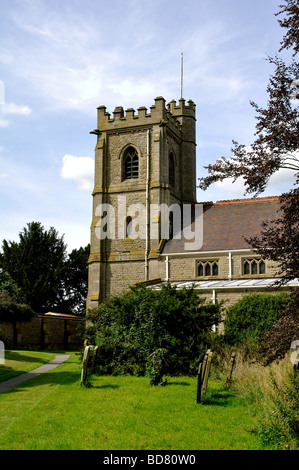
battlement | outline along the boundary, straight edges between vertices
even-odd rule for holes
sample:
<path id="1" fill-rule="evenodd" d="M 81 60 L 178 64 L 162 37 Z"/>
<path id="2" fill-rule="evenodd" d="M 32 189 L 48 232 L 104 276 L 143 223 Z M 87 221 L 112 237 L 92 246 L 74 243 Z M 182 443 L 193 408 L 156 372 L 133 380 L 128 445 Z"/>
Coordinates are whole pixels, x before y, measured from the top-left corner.
<path id="1" fill-rule="evenodd" d="M 195 113 L 196 107 L 195 103 L 191 100 L 189 100 L 187 105 L 185 104 L 185 100 L 181 98 L 178 105 L 177 105 L 175 100 L 172 100 L 167 106 L 169 112 L 174 116 L 187 116 L 195 118 Z"/>
<path id="2" fill-rule="evenodd" d="M 98 112 L 98 130 L 101 131 L 117 128 L 154 124 L 166 124 L 170 121 L 177 129 L 181 129 L 181 123 L 179 118 L 183 116 L 192 117 L 195 119 L 195 104 L 189 99 L 187 106 L 184 99 L 180 99 L 178 106 L 175 100 L 173 100 L 165 107 L 165 99 L 162 97 L 156 97 L 154 105 L 150 107 L 150 112 L 147 111 L 147 108 L 143 106 L 139 108 L 137 115 L 133 108 L 129 108 L 124 111 L 123 107 L 121 106 L 116 107 L 113 112 L 113 118 L 107 111 L 105 106 L 100 106 L 97 108 Z"/>

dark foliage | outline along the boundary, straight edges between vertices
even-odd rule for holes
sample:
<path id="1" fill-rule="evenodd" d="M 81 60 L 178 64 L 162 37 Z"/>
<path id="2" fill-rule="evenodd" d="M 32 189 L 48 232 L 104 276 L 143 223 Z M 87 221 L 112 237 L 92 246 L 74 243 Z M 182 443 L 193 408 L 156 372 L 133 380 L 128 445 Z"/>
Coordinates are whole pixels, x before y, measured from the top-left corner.
<path id="1" fill-rule="evenodd" d="M 287 29 L 287 31 L 282 41 L 280 50 L 292 48 L 294 49 L 294 55 L 299 52 L 299 7 L 298 0 L 284 0 L 285 4 L 280 5 L 281 10 L 275 15 L 277 16 L 285 13 L 286 17 L 282 20 L 278 20 L 280 26 Z"/>
<path id="2" fill-rule="evenodd" d="M 299 278 L 299 265 L 298 261 L 299 249 L 299 187 L 280 197 L 281 205 L 281 212 L 278 218 L 269 222 L 264 222 L 262 231 L 259 236 L 247 240 L 253 248 L 257 250 L 263 257 L 269 259 L 278 263 L 278 272 L 282 277 L 279 283 L 283 284 L 292 279 Z"/>
<path id="3" fill-rule="evenodd" d="M 58 237 L 56 230 L 52 228 L 47 232 L 39 222 L 32 222 L 27 225 L 19 235 L 20 239 L 19 243 L 4 240 L 2 244 L 2 251 L 0 262 L 2 271 L 8 273 L 16 284 L 21 289 L 27 304 L 37 313 L 44 313 L 54 308 L 59 297 L 62 296 L 62 290 L 61 279 L 63 275 L 66 256 L 66 246 L 62 238 Z"/>
<path id="4" fill-rule="evenodd" d="M 292 100 L 294 89 L 294 84 L 299 78 L 299 64 L 294 61 L 288 67 L 279 57 L 267 59 L 275 66 L 275 72 L 270 78 L 267 90 L 269 97 L 267 108 L 262 108 L 252 101 L 251 106 L 255 109 L 257 122 L 256 127 L 256 138 L 248 150 L 246 145 L 233 141 L 234 146 L 232 150 L 233 156 L 229 159 L 222 157 L 213 164 L 207 165 L 208 176 L 200 179 L 199 187 L 205 191 L 212 183 L 233 177 L 234 182 L 238 177 L 243 177 L 247 193 L 254 193 L 258 195 L 264 191 L 271 176 L 281 168 L 293 169 L 295 173 L 299 174 L 299 158 L 295 151 L 299 149 L 299 127 L 298 123 L 299 113 L 298 107 Z"/>
<path id="5" fill-rule="evenodd" d="M 274 322 L 280 317 L 285 306 L 291 302 L 290 296 L 284 292 L 279 294 L 256 294 L 245 296 L 235 304 L 228 308 L 226 312 L 225 323 L 225 341 L 231 345 L 243 345 L 246 341 L 252 342 L 256 341 L 261 335 L 270 330 Z"/>
<path id="6" fill-rule="evenodd" d="M 193 288 L 179 290 L 167 284 L 157 291 L 141 286 L 134 287 L 119 297 L 115 297 L 87 314 L 87 336 L 90 342 L 96 342 L 99 348 L 100 373 L 115 374 L 125 374 L 144 375 L 151 370 L 153 376 L 157 372 L 156 378 L 158 381 L 159 367 L 162 374 L 182 374 L 194 373 L 198 366 L 198 361 L 205 352 L 210 343 L 212 337 L 211 332 L 212 326 L 218 324 L 220 320 L 220 305 L 204 304 L 204 299 L 200 299 Z"/>
<path id="7" fill-rule="evenodd" d="M 278 20 L 281 27 L 286 28 L 287 32 L 283 38 L 280 50 L 293 48 L 293 59 L 288 65 L 280 57 L 268 58 L 269 63 L 276 68 L 270 77 L 267 89 L 268 101 L 266 108 L 259 107 L 256 103 L 250 102 L 256 113 L 256 128 L 255 139 L 248 151 L 248 146 L 234 142 L 233 157 L 228 159 L 222 157 L 207 167 L 208 176 L 200 179 L 199 187 L 205 191 L 212 183 L 231 177 L 235 180 L 240 177 L 244 178 L 246 193 L 254 193 L 258 195 L 264 191 L 271 176 L 278 170 L 282 168 L 292 169 L 297 180 L 293 189 L 281 196 L 281 213 L 278 220 L 265 224 L 260 236 L 247 241 L 264 257 L 278 262 L 279 274 L 285 282 L 298 277 L 299 231 L 299 109 L 299 64 L 294 59 L 299 49 L 299 9 L 298 0 L 285 0 L 284 4 L 280 5 L 280 10 L 276 15 L 285 15 L 282 19 Z"/>
<path id="8" fill-rule="evenodd" d="M 33 311 L 28 305 L 19 303 L 15 301 L 10 297 L 6 294 L 0 291 L 0 322 L 10 322 L 14 323 L 17 321 L 27 321 L 35 315 Z"/>
<path id="9" fill-rule="evenodd" d="M 90 249 L 89 245 L 67 254 L 65 241 L 52 226 L 48 231 L 44 229 L 40 222 L 31 222 L 19 233 L 19 242 L 14 242 L 3 240 L 0 256 L 0 292 L 6 293 L 20 303 L 27 303 L 36 313 L 45 313 L 49 311 L 54 311 L 64 313 L 72 313 L 80 315 L 85 315 L 88 275 L 87 263 Z"/>
<path id="10" fill-rule="evenodd" d="M 89 244 L 85 247 L 81 247 L 78 249 L 73 249 L 66 259 L 64 272 L 62 280 L 63 284 L 63 296 L 58 307 L 62 312 L 69 312 L 80 316 L 84 316 L 86 312 L 86 300 L 88 289 L 88 260 L 90 252 L 90 246 Z"/>
<path id="11" fill-rule="evenodd" d="M 258 352 L 264 363 L 268 364 L 278 359 L 282 359 L 290 350 L 291 345 L 293 341 L 299 340 L 299 289 L 295 289 L 292 294 L 292 303 L 289 303 L 282 312 L 280 318 L 272 325 L 271 329 L 262 335 L 258 340 L 259 349 Z"/>

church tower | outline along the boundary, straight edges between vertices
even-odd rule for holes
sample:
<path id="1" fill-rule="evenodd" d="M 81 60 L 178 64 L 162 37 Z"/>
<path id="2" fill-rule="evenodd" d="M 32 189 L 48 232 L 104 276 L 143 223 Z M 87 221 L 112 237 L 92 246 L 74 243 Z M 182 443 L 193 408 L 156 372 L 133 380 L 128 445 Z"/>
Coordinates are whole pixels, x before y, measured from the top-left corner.
<path id="1" fill-rule="evenodd" d="M 165 236 L 161 231 L 161 220 L 159 214 L 152 212 L 151 208 L 156 206 L 189 203 L 196 203 L 196 167 L 195 104 L 190 100 L 187 104 L 183 98 L 177 103 L 173 100 L 167 106 L 163 97 L 158 97 L 148 113 L 146 107 L 140 107 L 136 115 L 132 107 L 124 111 L 122 107 L 116 107 L 111 118 L 104 105 L 98 108 L 97 129 L 91 132 L 97 136 L 95 151 L 95 168 L 93 198 L 93 210 L 91 228 L 91 248 L 89 262 L 89 289 L 86 307 L 91 308 L 128 288 L 131 284 L 159 277 L 159 255 Z"/>

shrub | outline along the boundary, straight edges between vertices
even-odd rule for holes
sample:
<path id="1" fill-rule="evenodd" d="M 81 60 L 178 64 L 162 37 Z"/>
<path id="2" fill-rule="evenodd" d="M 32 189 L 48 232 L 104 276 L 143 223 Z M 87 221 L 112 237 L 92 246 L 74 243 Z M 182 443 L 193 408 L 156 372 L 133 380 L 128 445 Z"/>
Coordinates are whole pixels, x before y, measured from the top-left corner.
<path id="1" fill-rule="evenodd" d="M 230 307 L 226 310 L 225 323 L 225 329 L 224 331 L 226 343 L 233 345 L 234 344 L 239 345 L 246 342 L 255 341 L 263 334 L 270 329 L 273 324 L 282 314 L 283 309 L 291 300 L 290 296 L 283 292 L 278 294 L 256 294 L 245 296 L 235 304 Z"/>
<path id="2" fill-rule="evenodd" d="M 29 306 L 25 304 L 18 303 L 13 300 L 4 292 L 0 292 L 0 321 L 4 322 L 27 321 L 35 314 Z"/>
<path id="3" fill-rule="evenodd" d="M 147 363 L 146 371 L 146 375 L 149 376 L 151 385 L 157 385 L 162 384 L 167 382 L 163 382 L 163 376 L 167 368 L 167 349 L 159 348 L 149 355 Z"/>
<path id="4" fill-rule="evenodd" d="M 282 359 L 289 350 L 290 346 L 293 341 L 299 340 L 299 289 L 295 289 L 292 293 L 292 302 L 286 305 L 282 312 L 282 316 L 272 325 L 271 329 L 262 335 L 258 340 L 258 345 L 259 347 L 258 352 L 264 364 L 268 364 L 277 359 Z"/>
<path id="5" fill-rule="evenodd" d="M 203 356 L 211 338 L 211 332 L 212 326 L 220 322 L 220 305 L 205 304 L 203 299 L 199 297 L 193 288 L 179 290 L 169 285 L 164 285 L 159 292 L 143 286 L 133 287 L 121 296 L 113 298 L 87 314 L 87 320 L 89 324 L 86 331 L 88 340 L 95 343 L 99 346 L 99 360 L 101 373 L 145 375 L 150 366 L 150 355 L 160 350 L 167 359 L 163 373 L 173 375 L 193 372 L 197 369 L 199 359 Z"/>

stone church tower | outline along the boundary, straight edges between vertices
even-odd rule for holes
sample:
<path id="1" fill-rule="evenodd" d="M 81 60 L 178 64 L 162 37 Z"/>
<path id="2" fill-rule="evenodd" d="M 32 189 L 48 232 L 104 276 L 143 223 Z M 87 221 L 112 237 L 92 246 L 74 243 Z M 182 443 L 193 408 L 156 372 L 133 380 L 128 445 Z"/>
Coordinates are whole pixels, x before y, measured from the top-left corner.
<path id="1" fill-rule="evenodd" d="M 91 227 L 91 249 L 89 261 L 89 289 L 87 301 L 87 308 L 94 307 L 135 283 L 160 277 L 158 258 L 164 242 L 159 214 L 154 215 L 150 212 L 152 205 L 196 203 L 196 168 L 195 103 L 180 98 L 178 105 L 174 100 L 166 106 L 164 98 L 158 97 L 148 113 L 145 107 L 139 108 L 137 115 L 131 107 L 124 112 L 123 107 L 116 107 L 112 118 L 103 105 L 98 108 L 98 116 L 97 129 L 91 132 L 97 136 L 95 151 L 95 169 L 93 197 L 93 211 Z"/>

